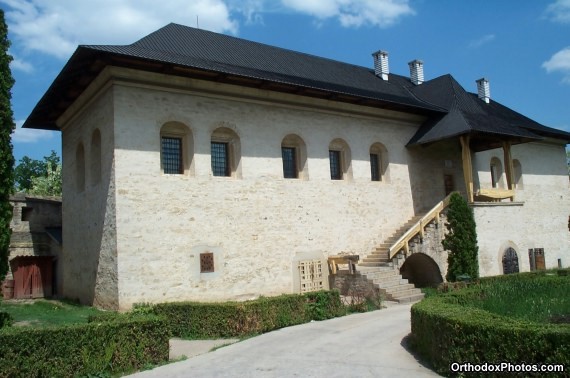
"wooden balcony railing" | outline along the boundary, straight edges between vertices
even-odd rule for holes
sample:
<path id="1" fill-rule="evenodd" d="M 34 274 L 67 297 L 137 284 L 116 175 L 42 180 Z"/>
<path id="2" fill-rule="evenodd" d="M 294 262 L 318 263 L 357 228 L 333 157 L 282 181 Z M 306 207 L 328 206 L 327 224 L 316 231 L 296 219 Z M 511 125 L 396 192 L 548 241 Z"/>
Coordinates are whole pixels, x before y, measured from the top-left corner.
<path id="1" fill-rule="evenodd" d="M 439 218 L 440 214 L 449 204 L 450 198 L 453 193 L 451 193 L 430 210 L 395 242 L 389 249 L 389 258 L 392 259 L 397 253 L 403 249 L 406 255 L 409 253 L 409 242 L 419 234 L 422 239 L 423 239 L 426 226 L 433 221 L 439 224 Z"/>

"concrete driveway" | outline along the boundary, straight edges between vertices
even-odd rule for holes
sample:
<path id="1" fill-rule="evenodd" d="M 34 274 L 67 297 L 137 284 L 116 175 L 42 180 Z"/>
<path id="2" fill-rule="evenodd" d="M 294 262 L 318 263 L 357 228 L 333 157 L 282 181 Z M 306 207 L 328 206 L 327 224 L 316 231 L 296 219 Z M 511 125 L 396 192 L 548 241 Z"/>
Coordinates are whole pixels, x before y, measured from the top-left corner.
<path id="1" fill-rule="evenodd" d="M 179 362 L 174 363 L 132 375 L 132 377 L 306 377 L 433 377 L 438 375 L 420 364 L 412 354 L 405 348 L 407 336 L 410 332 L 410 304 L 406 305 L 390 305 L 387 309 L 285 328 L 255 337 Z"/>

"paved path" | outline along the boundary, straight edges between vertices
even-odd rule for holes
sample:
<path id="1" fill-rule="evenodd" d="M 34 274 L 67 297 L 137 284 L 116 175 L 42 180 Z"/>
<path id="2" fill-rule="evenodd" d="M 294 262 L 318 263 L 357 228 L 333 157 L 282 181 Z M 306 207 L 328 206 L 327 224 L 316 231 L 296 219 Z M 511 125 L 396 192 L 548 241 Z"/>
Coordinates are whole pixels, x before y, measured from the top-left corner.
<path id="1" fill-rule="evenodd" d="M 183 361 L 174 363 L 132 375 L 132 377 L 276 377 L 400 377 L 433 377 L 438 375 L 419 363 L 405 348 L 405 339 L 410 331 L 410 304 L 406 305 L 392 305 L 386 309 L 285 328 L 242 341 Z"/>

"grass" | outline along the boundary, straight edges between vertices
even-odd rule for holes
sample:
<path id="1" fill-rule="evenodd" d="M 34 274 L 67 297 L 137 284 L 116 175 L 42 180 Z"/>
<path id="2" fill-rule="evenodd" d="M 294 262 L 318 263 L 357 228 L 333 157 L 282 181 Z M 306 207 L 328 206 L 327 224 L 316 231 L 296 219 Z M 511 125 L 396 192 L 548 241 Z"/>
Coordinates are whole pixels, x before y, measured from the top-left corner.
<path id="1" fill-rule="evenodd" d="M 468 290 L 477 294 L 471 296 L 466 305 L 500 315 L 533 322 L 544 323 L 570 323 L 570 270 L 565 270 L 555 270 L 490 277 L 484 278 L 470 285 Z M 439 289 L 427 288 L 422 289 L 426 297 L 436 296 L 449 291 L 455 291 L 461 287 L 455 288 L 453 283 L 445 286 L 440 285 Z"/>
<path id="2" fill-rule="evenodd" d="M 471 301 L 470 305 L 492 313 L 534 322 L 547 323 L 559 319 L 567 318 L 570 314 L 570 276 L 562 276 L 543 274 L 519 274 L 516 280 L 482 280 L 478 286 L 481 291 L 480 299 Z"/>
<path id="3" fill-rule="evenodd" d="M 70 324 L 87 323 L 87 318 L 91 315 L 95 315 L 102 312 L 95 308 L 81 305 L 71 302 L 38 299 L 33 301 L 0 301 L 0 310 L 9 313 L 14 319 L 14 326 L 44 327 L 66 325 Z"/>

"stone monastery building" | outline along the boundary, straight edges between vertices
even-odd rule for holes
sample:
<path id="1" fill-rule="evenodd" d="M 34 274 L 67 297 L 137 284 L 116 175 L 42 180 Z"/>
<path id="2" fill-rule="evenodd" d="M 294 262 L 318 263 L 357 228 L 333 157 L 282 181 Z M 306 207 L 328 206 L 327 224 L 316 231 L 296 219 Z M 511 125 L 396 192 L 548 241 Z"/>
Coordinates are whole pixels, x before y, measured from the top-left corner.
<path id="1" fill-rule="evenodd" d="M 65 296 L 104 308 L 127 309 L 137 302 L 240 300 L 328 287 L 327 257 L 345 254 L 360 256 L 357 272 L 391 268 L 417 283 L 429 276 L 445 278 L 446 254 L 441 248 L 446 195 L 457 190 L 472 204 L 477 224 L 480 272 L 482 276 L 570 265 L 568 220 L 570 208 L 565 149 L 570 134 L 540 124 L 492 100 L 487 79 L 477 80 L 477 94 L 467 92 L 450 74 L 424 81 L 422 61 L 410 61 L 410 78 L 390 73 L 387 52 L 372 53 L 370 69 L 176 24 L 170 24 L 127 46 L 79 46 L 28 118 L 24 127 L 62 131 L 63 144 L 63 238 L 61 290 Z"/>

